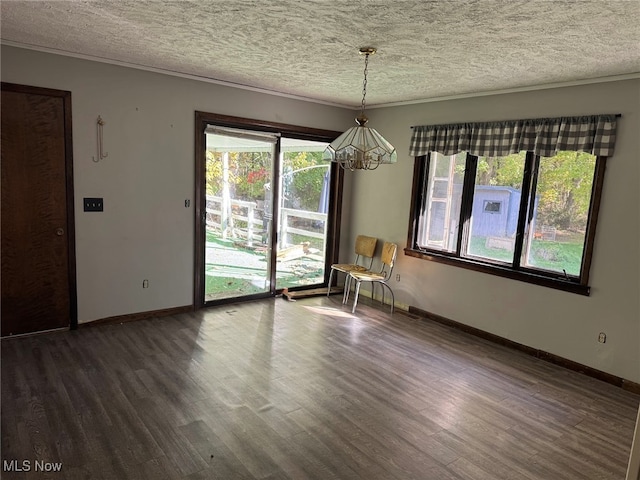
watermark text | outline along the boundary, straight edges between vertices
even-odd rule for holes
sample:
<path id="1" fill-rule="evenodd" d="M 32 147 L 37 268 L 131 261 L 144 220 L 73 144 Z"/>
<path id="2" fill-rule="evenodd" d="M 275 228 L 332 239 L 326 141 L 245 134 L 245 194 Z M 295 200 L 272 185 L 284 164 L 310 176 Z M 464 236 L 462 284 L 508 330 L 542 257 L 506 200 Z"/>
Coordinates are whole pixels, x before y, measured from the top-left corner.
<path id="1" fill-rule="evenodd" d="M 60 472 L 62 469 L 62 462 L 49 462 L 41 460 L 20 460 L 15 459 L 11 460 L 3 460 L 2 465 L 2 472 L 29 472 L 33 471 L 38 472 Z"/>

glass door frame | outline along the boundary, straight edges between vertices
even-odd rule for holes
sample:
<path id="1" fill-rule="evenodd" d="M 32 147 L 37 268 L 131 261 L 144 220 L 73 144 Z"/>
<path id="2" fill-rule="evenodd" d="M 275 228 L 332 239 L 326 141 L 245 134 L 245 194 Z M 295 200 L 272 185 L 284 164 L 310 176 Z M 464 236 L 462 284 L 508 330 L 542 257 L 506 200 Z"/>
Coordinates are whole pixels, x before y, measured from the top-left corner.
<path id="1" fill-rule="evenodd" d="M 195 171 L 194 210 L 195 214 L 194 245 L 194 308 L 198 309 L 207 306 L 276 296 L 282 290 L 276 288 L 277 222 L 273 222 L 270 238 L 270 291 L 241 297 L 207 301 L 205 299 L 205 258 L 206 236 L 205 220 L 206 212 L 206 128 L 211 125 L 274 134 L 284 137 L 305 140 L 310 140 L 331 143 L 341 132 L 263 121 L 204 112 L 195 111 Z M 330 179 L 331 185 L 330 192 L 325 260 L 325 271 L 323 287 L 327 287 L 330 265 L 337 262 L 339 245 L 342 203 L 342 194 L 344 179 L 344 171 L 332 163 Z M 280 141 L 276 144 L 273 171 L 274 179 L 279 177 Z M 279 206 L 274 202 L 273 217 L 277 218 Z M 289 290 L 301 290 L 314 287 L 296 287 Z"/>

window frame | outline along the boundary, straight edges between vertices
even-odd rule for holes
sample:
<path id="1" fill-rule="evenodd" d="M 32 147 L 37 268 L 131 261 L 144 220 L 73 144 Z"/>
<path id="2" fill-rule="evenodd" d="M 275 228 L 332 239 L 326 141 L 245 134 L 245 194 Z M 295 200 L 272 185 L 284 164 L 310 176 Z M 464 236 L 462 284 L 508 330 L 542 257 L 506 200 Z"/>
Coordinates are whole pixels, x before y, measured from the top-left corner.
<path id="1" fill-rule="evenodd" d="M 590 295 L 589 276 L 594 248 L 596 228 L 602 193 L 607 156 L 596 156 L 580 272 L 579 276 L 570 276 L 555 272 L 521 266 L 526 227 L 533 217 L 533 202 L 529 201 L 536 195 L 537 177 L 540 157 L 527 150 L 523 178 L 521 199 L 516 230 L 513 265 L 508 265 L 503 262 L 467 256 L 466 247 L 469 243 L 470 225 L 477 164 L 477 156 L 467 153 L 463 183 L 460 222 L 456 247 L 453 252 L 418 247 L 417 243 L 421 215 L 428 202 L 425 185 L 429 171 L 430 154 L 414 157 L 414 165 L 407 245 L 404 251 L 404 255 L 459 267 L 587 296 Z"/>

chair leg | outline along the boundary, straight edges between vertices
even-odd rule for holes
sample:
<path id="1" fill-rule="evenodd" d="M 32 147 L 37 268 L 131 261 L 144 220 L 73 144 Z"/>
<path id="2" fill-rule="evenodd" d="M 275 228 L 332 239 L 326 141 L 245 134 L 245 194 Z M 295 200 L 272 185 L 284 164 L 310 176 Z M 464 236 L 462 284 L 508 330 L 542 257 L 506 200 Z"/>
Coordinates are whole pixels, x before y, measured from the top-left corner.
<path id="1" fill-rule="evenodd" d="M 330 295 L 332 282 L 333 276 L 335 270 L 333 269 L 331 269 L 328 283 L 327 296 L 328 298 Z"/>
<path id="2" fill-rule="evenodd" d="M 391 305 L 391 312 L 389 313 L 393 314 L 394 310 L 394 304 L 395 302 L 393 290 L 385 283 L 383 283 L 384 286 L 388 288 L 390 293 L 391 293 L 392 298 Z M 384 288 L 383 289 L 384 291 Z"/>
<path id="3" fill-rule="evenodd" d="M 352 309 L 352 313 L 355 313 L 356 308 L 358 300 L 360 287 L 361 283 L 360 281 L 356 280 L 356 284 L 354 301 Z"/>
<path id="4" fill-rule="evenodd" d="M 349 273 L 347 273 L 345 279 L 345 281 L 343 293 L 343 299 L 342 303 L 345 304 L 347 303 L 349 298 L 350 290 L 351 277 Z"/>

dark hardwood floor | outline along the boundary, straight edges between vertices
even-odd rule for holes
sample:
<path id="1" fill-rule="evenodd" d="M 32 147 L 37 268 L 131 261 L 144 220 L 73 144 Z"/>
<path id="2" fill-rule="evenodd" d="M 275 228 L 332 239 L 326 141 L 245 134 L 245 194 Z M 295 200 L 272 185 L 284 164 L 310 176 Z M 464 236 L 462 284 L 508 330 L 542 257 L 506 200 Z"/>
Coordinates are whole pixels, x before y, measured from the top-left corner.
<path id="1" fill-rule="evenodd" d="M 411 479 L 488 479 L 569 480 L 624 479 L 639 400 L 638 395 L 432 322 L 372 307 L 365 299 L 353 317 L 336 296 L 312 298 L 292 302 L 276 299 L 208 309 L 190 314 L 2 340 L 2 454 L 4 479 L 320 479 L 406 480 Z M 37 461 L 63 464 L 57 473 L 36 472 Z M 31 471 L 16 472 L 16 464 Z"/>

